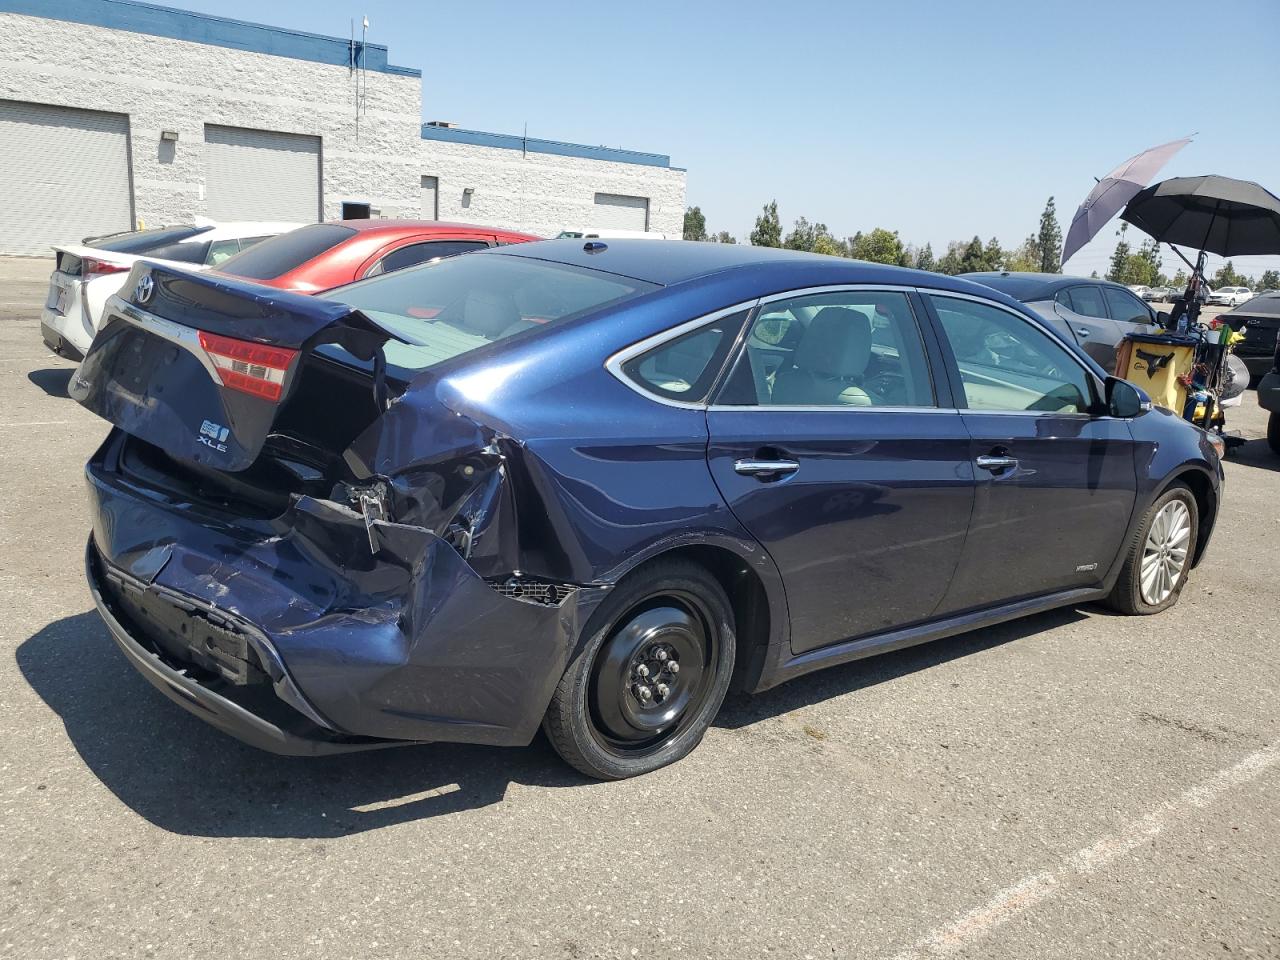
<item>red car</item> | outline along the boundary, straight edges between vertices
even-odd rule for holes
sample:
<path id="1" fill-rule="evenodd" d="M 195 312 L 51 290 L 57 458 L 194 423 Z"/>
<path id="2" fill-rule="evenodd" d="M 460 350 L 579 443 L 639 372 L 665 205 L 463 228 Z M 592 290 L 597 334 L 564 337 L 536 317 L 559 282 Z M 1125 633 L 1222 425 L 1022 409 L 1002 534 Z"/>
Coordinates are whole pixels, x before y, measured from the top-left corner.
<path id="1" fill-rule="evenodd" d="M 222 262 L 217 271 L 294 292 L 309 294 L 417 264 L 486 247 L 539 240 L 537 236 L 489 227 L 432 221 L 365 219 L 312 224 L 261 242 Z"/>

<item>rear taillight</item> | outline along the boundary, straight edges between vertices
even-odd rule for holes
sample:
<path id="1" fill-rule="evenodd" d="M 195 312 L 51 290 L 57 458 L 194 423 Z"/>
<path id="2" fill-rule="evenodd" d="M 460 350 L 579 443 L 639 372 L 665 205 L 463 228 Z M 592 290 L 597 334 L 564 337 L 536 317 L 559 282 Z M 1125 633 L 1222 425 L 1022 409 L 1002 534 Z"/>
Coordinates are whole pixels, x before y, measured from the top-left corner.
<path id="1" fill-rule="evenodd" d="M 82 262 L 81 275 L 86 278 L 110 274 L 125 272 L 129 270 L 129 266 L 92 258 L 84 258 Z"/>
<path id="2" fill-rule="evenodd" d="M 245 341 L 201 331 L 199 335 L 200 344 L 214 364 L 223 386 L 273 402 L 279 401 L 282 395 L 285 375 L 299 351 Z"/>

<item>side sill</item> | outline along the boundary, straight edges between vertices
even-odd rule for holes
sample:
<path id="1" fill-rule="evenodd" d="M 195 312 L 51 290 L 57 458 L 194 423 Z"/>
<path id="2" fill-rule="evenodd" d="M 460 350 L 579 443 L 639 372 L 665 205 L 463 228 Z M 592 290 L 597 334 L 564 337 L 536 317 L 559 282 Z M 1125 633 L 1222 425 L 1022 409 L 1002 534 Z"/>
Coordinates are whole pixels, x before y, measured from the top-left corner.
<path id="1" fill-rule="evenodd" d="M 794 678 L 825 668 L 988 627 L 1059 607 L 1091 602 L 1106 597 L 1108 590 L 1101 588 L 1079 588 L 1018 601 L 993 608 L 961 614 L 910 627 L 834 644 L 783 659 L 767 671 L 755 688 L 756 692 L 764 691 Z"/>

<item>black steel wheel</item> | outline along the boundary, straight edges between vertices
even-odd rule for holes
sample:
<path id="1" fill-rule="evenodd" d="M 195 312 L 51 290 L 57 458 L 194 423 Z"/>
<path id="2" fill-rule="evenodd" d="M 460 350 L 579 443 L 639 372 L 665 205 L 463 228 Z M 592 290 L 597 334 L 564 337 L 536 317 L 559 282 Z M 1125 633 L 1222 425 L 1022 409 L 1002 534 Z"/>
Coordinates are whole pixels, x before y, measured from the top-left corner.
<path id="1" fill-rule="evenodd" d="M 718 581 L 701 566 L 682 560 L 657 561 L 639 569 L 618 584 L 589 621 L 579 653 L 569 664 L 550 705 L 543 725 L 554 747 L 566 761 L 590 777 L 618 779 L 649 772 L 683 757 L 698 744 L 722 703 L 733 669 L 735 645 L 732 609 Z"/>

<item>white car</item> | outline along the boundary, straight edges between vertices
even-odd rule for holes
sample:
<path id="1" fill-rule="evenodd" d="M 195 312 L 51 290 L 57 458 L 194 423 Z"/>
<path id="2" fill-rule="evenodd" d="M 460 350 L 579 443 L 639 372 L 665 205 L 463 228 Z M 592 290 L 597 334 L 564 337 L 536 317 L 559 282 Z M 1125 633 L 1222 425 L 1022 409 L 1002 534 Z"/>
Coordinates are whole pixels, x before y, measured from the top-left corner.
<path id="1" fill-rule="evenodd" d="M 1145 296 L 1150 289 L 1150 287 L 1146 285 L 1130 285 L 1126 288 L 1139 297 L 1145 299 Z"/>
<path id="2" fill-rule="evenodd" d="M 55 246 L 56 263 L 41 316 L 41 334 L 46 345 L 57 354 L 79 360 L 89 348 L 97 329 L 107 297 L 119 292 L 134 262 L 141 259 L 158 260 L 197 271 L 212 267 L 261 240 L 295 229 L 303 224 L 272 222 L 203 223 L 122 233 L 86 240 L 84 245 Z"/>
<path id="3" fill-rule="evenodd" d="M 583 227 L 572 227 L 561 231 L 556 238 L 587 239 L 643 239 L 662 240 L 667 239 L 667 235 L 660 232 L 640 231 L 604 228 Z"/>
<path id="4" fill-rule="evenodd" d="M 1254 297 L 1254 293 L 1248 288 L 1243 286 L 1226 286 L 1214 291 L 1209 295 L 1207 303 L 1211 305 L 1221 305 L 1233 307 L 1241 305 Z"/>

